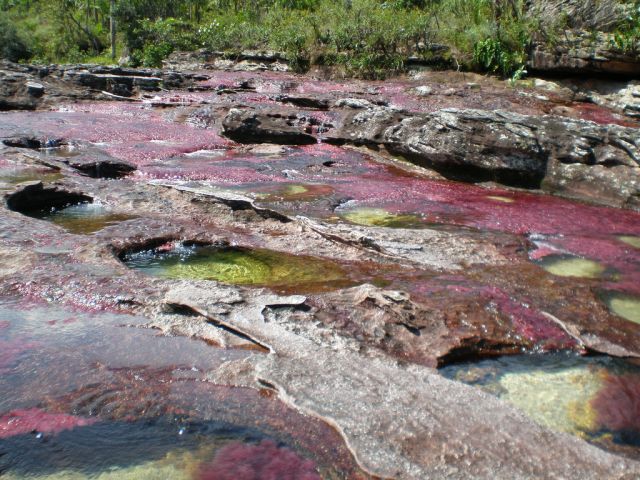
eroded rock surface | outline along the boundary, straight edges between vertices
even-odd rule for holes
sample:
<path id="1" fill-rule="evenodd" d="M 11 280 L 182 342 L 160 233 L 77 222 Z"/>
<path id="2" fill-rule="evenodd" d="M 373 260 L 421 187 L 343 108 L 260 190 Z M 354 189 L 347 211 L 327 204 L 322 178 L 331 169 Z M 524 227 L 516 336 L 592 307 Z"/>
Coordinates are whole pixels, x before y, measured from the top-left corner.
<path id="1" fill-rule="evenodd" d="M 9 377 L 14 395 L 0 415 L 32 407 L 56 414 L 96 417 L 105 422 L 152 422 L 169 417 L 169 427 L 188 437 L 191 422 L 218 420 L 259 429 L 255 436 L 233 430 L 233 435 L 257 443 L 267 436 L 294 446 L 301 458 L 311 456 L 326 478 L 634 478 L 640 474 L 637 447 L 614 448 L 611 432 L 600 432 L 597 448 L 582 439 L 553 431 L 493 395 L 443 378 L 435 367 L 521 353 L 567 352 L 579 364 L 583 353 L 598 353 L 627 359 L 630 373 L 640 355 L 637 323 L 611 301 L 640 297 L 638 212 L 577 202 L 511 188 L 448 181 L 440 174 L 553 190 L 597 202 L 636 207 L 639 144 L 634 122 L 593 104 L 600 123 L 572 120 L 584 105 L 566 104 L 568 92 L 542 94 L 499 87 L 491 79 L 457 77 L 450 85 L 435 75 L 394 82 L 341 84 L 272 73 L 214 72 L 187 75 L 186 90 L 136 94 L 169 73 L 91 69 L 66 76 L 61 82 L 102 82 L 106 75 L 147 78 L 134 86 L 128 101 L 91 102 L 101 84 L 53 110 L 45 110 L 57 77 L 45 77 L 35 112 L 4 112 L 0 124 L 0 298 L 0 382 Z M 275 281 L 282 264 L 294 257 L 296 282 Z M 628 419 L 628 405 L 604 396 L 602 401 Z M 240 273 L 221 277 L 238 286 L 217 281 L 221 269 Z M 569 115 L 544 115 L 557 108 L 573 109 Z M 24 439 L 11 437 L 13 453 Z M 267 258 L 243 253 L 268 252 Z"/>
<path id="2" fill-rule="evenodd" d="M 600 202 L 637 209 L 640 192 L 640 136 L 636 129 L 572 121 L 555 117 L 530 117 L 504 112 L 491 112 L 475 110 L 444 110 L 431 114 L 418 115 L 392 108 L 374 107 L 343 112 L 339 121 L 324 125 L 327 131 L 317 135 L 327 142 L 341 144 L 362 144 L 377 148 L 383 147 L 420 165 L 434 169 L 448 177 L 460 180 L 483 181 L 491 180 L 508 185 L 537 188 L 571 197 L 591 199 Z M 308 119 L 294 113 L 279 115 L 263 110 L 243 110 L 233 109 L 226 116 L 223 123 L 225 133 L 236 140 L 256 142 L 273 140 L 305 143 L 313 126 Z"/>
<path id="3" fill-rule="evenodd" d="M 591 32 L 579 30 L 569 30 L 560 35 L 554 45 L 550 45 L 547 40 L 534 44 L 528 62 L 528 67 L 533 71 L 540 72 L 574 74 L 605 74 L 621 76 L 631 78 L 637 78 L 640 73 L 640 58 L 637 52 L 637 46 L 629 46 L 627 51 L 616 45 L 614 35 L 600 32 L 595 35 Z"/>

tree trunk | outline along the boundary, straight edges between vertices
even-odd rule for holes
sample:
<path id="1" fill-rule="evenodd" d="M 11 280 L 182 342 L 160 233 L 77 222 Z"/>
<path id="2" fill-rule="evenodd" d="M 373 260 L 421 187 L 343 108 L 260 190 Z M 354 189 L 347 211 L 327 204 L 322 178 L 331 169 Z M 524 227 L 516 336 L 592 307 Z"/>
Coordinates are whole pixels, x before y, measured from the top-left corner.
<path id="1" fill-rule="evenodd" d="M 111 48 L 111 52 L 112 60 L 116 60 L 116 29 L 115 12 L 115 8 L 116 4 L 115 0 L 110 0 L 110 30 Z"/>

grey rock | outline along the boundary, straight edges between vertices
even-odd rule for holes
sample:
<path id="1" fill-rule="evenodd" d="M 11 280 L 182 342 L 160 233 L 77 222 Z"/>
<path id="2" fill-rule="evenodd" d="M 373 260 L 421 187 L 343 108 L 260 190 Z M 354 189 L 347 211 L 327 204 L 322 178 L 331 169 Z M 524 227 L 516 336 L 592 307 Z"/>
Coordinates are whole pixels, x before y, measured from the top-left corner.
<path id="1" fill-rule="evenodd" d="M 329 143 L 364 145 L 376 148 L 382 147 L 421 166 L 433 169 L 449 178 L 465 181 L 493 181 L 507 185 L 544 190 L 566 196 L 585 199 L 609 205 L 640 208 L 640 134 L 637 129 L 611 125 L 606 126 L 554 116 L 533 117 L 500 111 L 446 109 L 426 114 L 404 112 L 394 108 L 376 106 L 366 109 L 346 110 L 337 126 L 328 125 L 321 139 Z M 268 110 L 232 109 L 223 121 L 225 134 L 234 139 L 247 142 L 314 143 L 312 119 L 291 113 L 273 112 Z"/>

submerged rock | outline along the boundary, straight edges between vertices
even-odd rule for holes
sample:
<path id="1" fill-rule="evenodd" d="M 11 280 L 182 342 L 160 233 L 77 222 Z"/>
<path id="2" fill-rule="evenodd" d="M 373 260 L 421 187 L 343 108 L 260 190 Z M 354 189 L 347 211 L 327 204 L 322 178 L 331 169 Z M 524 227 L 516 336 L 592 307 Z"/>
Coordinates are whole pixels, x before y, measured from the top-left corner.
<path id="1" fill-rule="evenodd" d="M 262 479 L 295 480 L 321 480 L 312 461 L 302 459 L 291 450 L 277 446 L 274 441 L 264 440 L 256 445 L 251 445 L 239 443 L 233 443 L 224 447 L 217 452 L 214 459 L 209 463 L 201 466 L 197 474 L 197 480 L 253 480 Z"/>

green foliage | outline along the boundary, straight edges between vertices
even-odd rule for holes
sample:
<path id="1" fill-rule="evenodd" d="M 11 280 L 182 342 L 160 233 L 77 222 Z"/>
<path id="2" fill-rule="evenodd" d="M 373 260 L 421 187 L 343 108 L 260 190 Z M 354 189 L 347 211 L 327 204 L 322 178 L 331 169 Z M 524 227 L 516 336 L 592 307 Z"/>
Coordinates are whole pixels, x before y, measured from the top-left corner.
<path id="1" fill-rule="evenodd" d="M 198 46 L 190 24 L 185 21 L 172 18 L 152 20 L 145 19 L 136 23 L 136 27 L 126 34 L 134 37 L 136 41 L 131 41 L 132 53 L 132 64 L 137 65 L 142 65 L 146 67 L 162 67 L 162 61 L 175 50 L 193 50 Z"/>
<path id="2" fill-rule="evenodd" d="M 495 38 L 488 38 L 479 42 L 474 46 L 473 59 L 475 63 L 480 70 L 492 73 L 497 73 L 503 76 L 509 76 L 518 71 L 523 72 L 524 52 L 511 49 L 499 39 Z"/>
<path id="3" fill-rule="evenodd" d="M 0 18 L 0 57 L 16 62 L 27 59 L 32 55 L 29 47 L 18 31 L 17 28 L 4 17 Z"/>
<path id="4" fill-rule="evenodd" d="M 349 74 L 369 78 L 381 78 L 388 74 L 403 70 L 405 59 L 419 50 L 419 45 L 429 42 L 430 24 L 430 17 L 426 11 L 415 9 L 406 9 L 396 2 L 376 2 L 365 0 L 354 0 L 347 11 L 342 5 L 326 1 L 320 4 L 314 15 L 309 18 L 313 32 L 313 47 L 317 53 L 337 64 L 344 66 Z"/>
<path id="5" fill-rule="evenodd" d="M 640 1 L 635 3 L 633 10 L 625 22 L 613 35 L 612 46 L 625 53 L 632 54 L 636 54 L 640 52 Z"/>
<path id="6" fill-rule="evenodd" d="M 133 65 L 160 66 L 163 60 L 174 51 L 202 48 L 234 54 L 246 49 L 275 50 L 284 53 L 293 69 L 303 70 L 316 61 L 335 65 L 351 76 L 378 78 L 405 70 L 407 57 L 441 58 L 442 53 L 436 53 L 429 47 L 435 44 L 446 45 L 450 50 L 446 55 L 460 67 L 484 71 L 508 77 L 521 76 L 531 35 L 541 29 L 535 20 L 524 14 L 526 0 L 117 0 L 118 50 L 128 53 Z M 27 58 L 48 62 L 107 61 L 105 49 L 109 44 L 110 0 L 0 0 L 3 21 L 0 25 L 0 48 L 11 49 L 11 58 Z M 617 49 L 630 52 L 638 48 L 640 37 L 640 14 L 638 10 L 619 30 L 611 41 Z M 558 18 L 558 25 L 567 24 L 567 18 Z"/>

